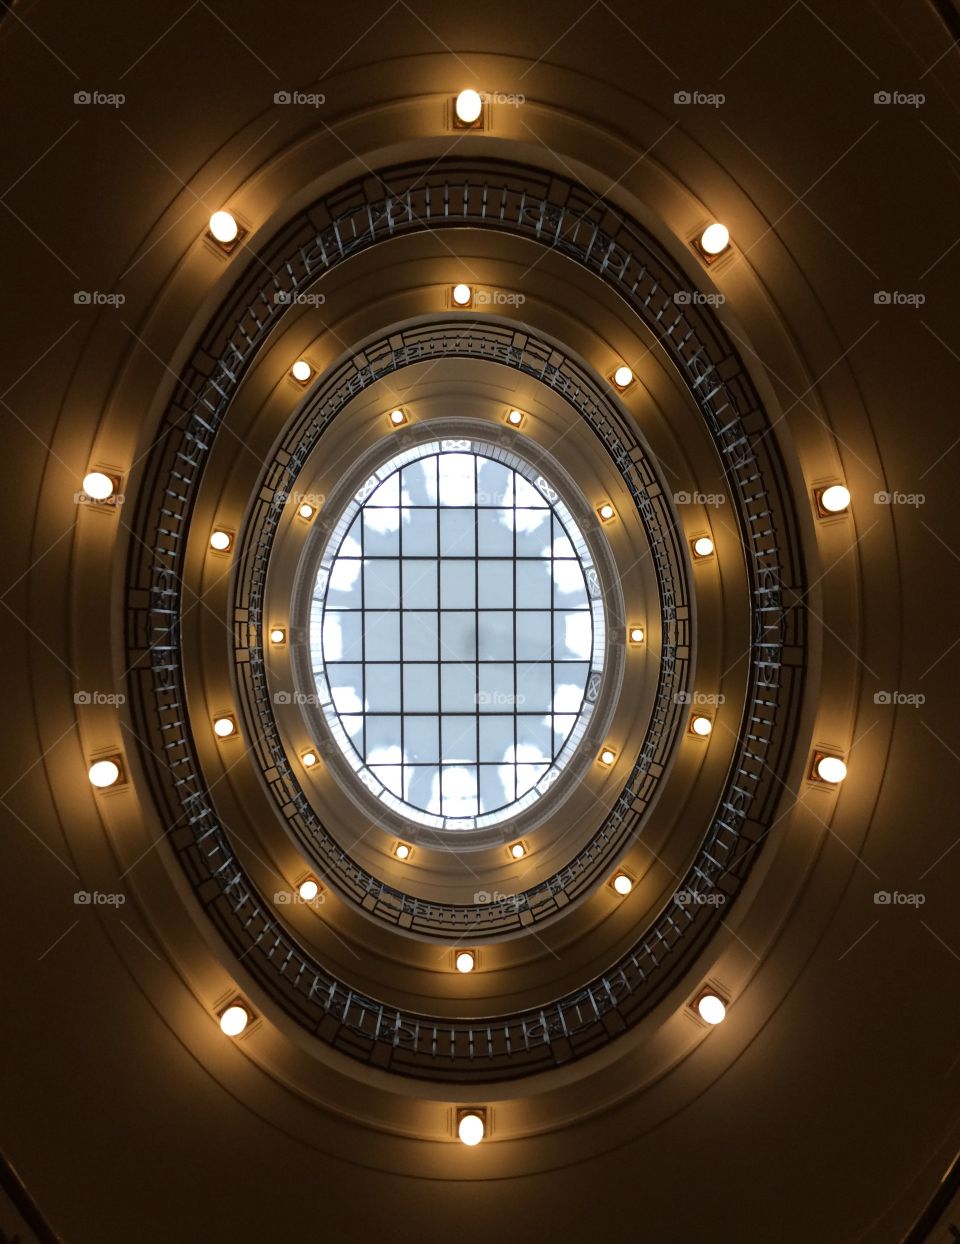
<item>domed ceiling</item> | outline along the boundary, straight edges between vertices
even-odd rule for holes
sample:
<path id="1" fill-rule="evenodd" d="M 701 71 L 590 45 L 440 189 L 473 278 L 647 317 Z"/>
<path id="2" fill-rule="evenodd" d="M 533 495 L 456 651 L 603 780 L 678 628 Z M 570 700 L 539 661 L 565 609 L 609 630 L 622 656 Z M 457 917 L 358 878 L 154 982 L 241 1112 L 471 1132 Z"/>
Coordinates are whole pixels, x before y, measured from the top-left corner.
<path id="1" fill-rule="evenodd" d="M 76 1241 L 293 1238 L 306 1227 L 409 1239 L 620 1231 L 638 1189 L 642 1239 L 931 1241 L 952 1222 L 957 1131 L 955 712 L 958 531 L 953 513 L 957 127 L 953 12 L 926 3 L 677 8 L 368 6 L 161 4 L 141 13 L 109 0 L 89 13 L 41 0 L 7 5 L 0 24 L 9 125 L 6 191 L 8 517 L 6 854 L 9 1091 L 0 1226 L 11 1237 Z"/>

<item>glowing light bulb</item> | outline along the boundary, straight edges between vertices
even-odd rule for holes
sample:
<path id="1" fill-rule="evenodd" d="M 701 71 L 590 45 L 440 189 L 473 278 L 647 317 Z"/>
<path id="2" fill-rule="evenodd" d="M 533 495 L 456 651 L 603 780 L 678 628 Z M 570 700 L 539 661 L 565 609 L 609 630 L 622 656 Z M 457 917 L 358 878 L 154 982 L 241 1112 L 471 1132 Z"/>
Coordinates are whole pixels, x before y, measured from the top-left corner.
<path id="1" fill-rule="evenodd" d="M 105 788 L 111 786 L 117 782 L 120 776 L 120 769 L 116 762 L 109 760 L 100 760 L 91 765 L 88 771 L 88 777 L 91 784 L 98 788 Z"/>
<path id="2" fill-rule="evenodd" d="M 295 380 L 301 383 L 308 382 L 314 371 L 305 359 L 298 359 L 293 364 L 291 368 L 291 374 Z"/>
<path id="3" fill-rule="evenodd" d="M 508 412 L 507 418 L 507 422 L 513 426 L 516 427 L 520 426 L 523 421 L 523 414 L 520 410 L 513 409 Z"/>
<path id="4" fill-rule="evenodd" d="M 624 364 L 617 367 L 613 375 L 614 384 L 621 389 L 625 389 L 633 382 L 634 376 L 630 367 Z"/>
<path id="5" fill-rule="evenodd" d="M 221 529 L 215 529 L 211 534 L 209 539 L 210 547 L 216 551 L 227 551 L 230 547 L 232 543 L 232 536 L 227 532 Z"/>
<path id="6" fill-rule="evenodd" d="M 308 521 L 312 518 L 315 512 L 315 507 L 309 503 L 303 502 L 298 508 L 298 514 L 301 519 Z"/>
<path id="7" fill-rule="evenodd" d="M 475 957 L 473 953 L 468 951 L 461 951 L 456 956 L 455 962 L 457 970 L 462 973 L 469 973 L 475 968 Z"/>
<path id="8" fill-rule="evenodd" d="M 631 643 L 638 644 L 644 642 L 644 631 L 642 627 L 637 626 L 630 628 L 629 639 Z"/>
<path id="9" fill-rule="evenodd" d="M 308 878 L 301 882 L 298 888 L 298 892 L 301 899 L 306 902 L 312 902 L 317 896 L 319 892 L 319 886 L 316 879 Z"/>
<path id="10" fill-rule="evenodd" d="M 700 246 L 705 253 L 712 256 L 717 255 L 728 247 L 730 240 L 729 230 L 722 223 L 714 222 L 705 229 L 700 238 Z"/>
<path id="11" fill-rule="evenodd" d="M 714 552 L 714 542 L 709 536 L 701 536 L 695 540 L 693 547 L 697 557 L 704 558 L 711 556 Z"/>
<path id="12" fill-rule="evenodd" d="M 704 1021 L 712 1025 L 720 1024 L 724 1019 L 726 1012 L 726 1005 L 718 996 L 709 993 L 704 995 L 698 1000 L 697 1007 L 698 1013 Z"/>
<path id="13" fill-rule="evenodd" d="M 392 425 L 396 427 L 404 424 L 407 420 L 404 410 L 398 408 L 391 411 L 389 415 L 389 419 Z"/>
<path id="14" fill-rule="evenodd" d="M 455 105 L 456 115 L 459 121 L 464 124 L 473 124 L 478 120 L 482 112 L 483 102 L 478 92 L 472 89 L 465 89 L 458 94 Z"/>
<path id="15" fill-rule="evenodd" d="M 248 1011 L 242 1006 L 238 1004 L 233 1004 L 225 1009 L 221 1015 L 219 1021 L 221 1029 L 227 1036 L 237 1036 L 245 1030 L 250 1018 Z"/>
<path id="16" fill-rule="evenodd" d="M 818 759 L 816 770 L 817 774 L 822 781 L 832 784 L 837 784 L 843 781 L 847 774 L 847 767 L 843 760 L 836 756 L 823 756 Z"/>
<path id="17" fill-rule="evenodd" d="M 452 298 L 454 303 L 458 306 L 468 306 L 472 298 L 472 291 L 470 286 L 462 283 L 454 286 L 452 292 Z"/>
<path id="18" fill-rule="evenodd" d="M 114 479 L 102 472 L 94 471 L 85 475 L 82 485 L 82 491 L 87 497 L 93 500 L 106 500 L 114 493 L 115 487 Z"/>
<path id="19" fill-rule="evenodd" d="M 517 842 L 512 845 L 510 849 L 510 854 L 513 859 L 520 859 L 524 857 L 526 853 L 526 849 L 523 843 Z"/>
<path id="20" fill-rule="evenodd" d="M 270 635 L 270 640 L 275 644 L 281 644 L 285 642 L 286 634 L 285 630 L 279 627 L 271 628 Z"/>
<path id="21" fill-rule="evenodd" d="M 607 502 L 599 506 L 597 511 L 599 516 L 603 522 L 611 522 L 615 516 L 615 509 L 611 503 Z"/>
<path id="22" fill-rule="evenodd" d="M 711 732 L 713 727 L 711 719 L 705 716 L 693 716 L 691 723 L 691 729 L 693 733 L 701 737 L 707 737 Z"/>
<path id="23" fill-rule="evenodd" d="M 822 508 L 831 513 L 840 513 L 849 507 L 851 499 L 851 494 L 845 486 L 839 485 L 833 485 L 823 490 L 819 498 Z"/>
<path id="24" fill-rule="evenodd" d="M 318 762 L 318 755 L 313 751 L 307 751 L 302 754 L 301 760 L 306 768 L 314 767 Z"/>
<path id="25" fill-rule="evenodd" d="M 412 850 L 406 843 L 398 843 L 395 848 L 394 853 L 396 858 L 402 861 L 408 859 Z"/>
<path id="26" fill-rule="evenodd" d="M 613 880 L 613 887 L 616 892 L 622 896 L 629 894 L 633 887 L 632 879 L 627 875 L 623 873 L 618 873 Z"/>
<path id="27" fill-rule="evenodd" d="M 229 716 L 222 716 L 214 720 L 213 729 L 217 737 L 222 739 L 230 737 L 236 733 L 236 724 L 233 718 Z"/>
<path id="28" fill-rule="evenodd" d="M 615 752 L 607 747 L 601 751 L 599 758 L 601 763 L 606 766 L 612 765 L 615 759 Z"/>
<path id="29" fill-rule="evenodd" d="M 468 1113 L 461 1117 L 458 1124 L 458 1135 L 461 1142 L 468 1146 L 475 1146 L 484 1138 L 485 1130 L 485 1125 L 482 1117 L 473 1113 Z"/>
<path id="30" fill-rule="evenodd" d="M 225 210 L 219 210 L 212 214 L 209 221 L 209 229 L 212 236 L 223 245 L 231 244 L 237 237 L 240 230 L 236 220 L 232 214 Z"/>

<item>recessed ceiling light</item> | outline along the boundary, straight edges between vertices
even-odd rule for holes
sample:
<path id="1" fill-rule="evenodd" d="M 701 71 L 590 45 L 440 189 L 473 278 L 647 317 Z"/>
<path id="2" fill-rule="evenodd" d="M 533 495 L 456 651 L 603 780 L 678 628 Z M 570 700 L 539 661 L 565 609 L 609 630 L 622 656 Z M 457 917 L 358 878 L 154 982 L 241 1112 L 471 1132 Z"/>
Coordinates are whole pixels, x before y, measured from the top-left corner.
<path id="1" fill-rule="evenodd" d="M 455 961 L 456 969 L 462 973 L 468 973 L 474 970 L 476 963 L 475 955 L 469 951 L 461 951 L 456 954 Z"/>
<path id="2" fill-rule="evenodd" d="M 225 715 L 214 719 L 213 726 L 213 730 L 217 737 L 222 739 L 230 737 L 235 734 L 237 730 L 236 723 L 233 716 Z"/>
<path id="3" fill-rule="evenodd" d="M 840 513 L 848 509 L 851 501 L 851 495 L 848 489 L 842 485 L 832 485 L 818 492 L 817 497 L 820 507 L 828 513 Z"/>
<path id="4" fill-rule="evenodd" d="M 315 507 L 311 504 L 303 501 L 298 508 L 298 516 L 305 521 L 309 521 L 314 515 L 316 511 Z"/>
<path id="5" fill-rule="evenodd" d="M 472 290 L 469 285 L 461 283 L 454 286 L 452 292 L 452 299 L 455 305 L 462 307 L 469 306 L 472 300 Z"/>
<path id="6" fill-rule="evenodd" d="M 485 1123 L 483 1118 L 478 1114 L 470 1112 L 460 1116 L 458 1123 L 458 1135 L 461 1142 L 468 1146 L 475 1146 L 484 1138 L 485 1130 Z"/>
<path id="7" fill-rule="evenodd" d="M 615 518 L 616 514 L 614 506 L 608 502 L 604 502 L 598 507 L 597 512 L 602 522 L 606 523 L 610 522 Z"/>
<path id="8" fill-rule="evenodd" d="M 472 89 L 465 89 L 456 96 L 455 108 L 457 119 L 463 124 L 472 126 L 480 117 L 483 105 L 481 97 L 477 91 Z"/>
<path id="9" fill-rule="evenodd" d="M 515 427 L 519 427 L 522 423 L 524 419 L 524 413 L 516 409 L 511 409 L 507 414 L 506 419 L 507 423 Z"/>
<path id="10" fill-rule="evenodd" d="M 115 760 L 105 759 L 93 763 L 88 770 L 88 777 L 91 784 L 98 788 L 106 788 L 116 784 L 120 777 L 120 767 Z"/>
<path id="11" fill-rule="evenodd" d="M 706 737 L 711 733 L 713 726 L 710 718 L 702 715 L 696 715 L 691 718 L 690 728 L 693 733 L 701 737 Z"/>
<path id="12" fill-rule="evenodd" d="M 401 842 L 396 844 L 394 850 L 394 854 L 397 859 L 404 861 L 410 857 L 411 849 L 408 844 Z"/>
<path id="13" fill-rule="evenodd" d="M 525 845 L 521 842 L 516 842 L 510 846 L 510 855 L 515 860 L 523 858 L 527 852 Z"/>
<path id="14" fill-rule="evenodd" d="M 599 757 L 600 763 L 606 766 L 611 766 L 614 762 L 616 754 L 611 748 L 605 748 L 600 752 Z"/>
<path id="15" fill-rule="evenodd" d="M 714 542 L 709 536 L 700 536 L 693 543 L 693 549 L 694 553 L 697 558 L 707 558 L 714 554 Z"/>
<path id="16" fill-rule="evenodd" d="M 82 490 L 86 497 L 100 501 L 108 499 L 115 492 L 115 481 L 108 475 L 102 472 L 94 471 L 85 475 L 82 485 Z"/>
<path id="17" fill-rule="evenodd" d="M 708 256 L 717 256 L 729 246 L 730 240 L 729 230 L 722 224 L 718 222 L 713 222 L 702 232 L 700 239 L 700 247 Z"/>
<path id="18" fill-rule="evenodd" d="M 223 245 L 228 245 L 236 240 L 239 232 L 239 227 L 237 221 L 231 213 L 225 210 L 219 210 L 212 214 L 209 221 L 209 230 L 214 239 Z"/>
<path id="19" fill-rule="evenodd" d="M 314 767 L 318 762 L 318 758 L 317 753 L 311 750 L 309 750 L 302 753 L 301 759 L 304 766 L 308 768 Z"/>
<path id="20" fill-rule="evenodd" d="M 724 1019 L 726 1012 L 726 1005 L 722 999 L 713 993 L 704 993 L 697 1002 L 697 1010 L 701 1018 L 706 1022 L 712 1025 L 720 1024 Z"/>
<path id="21" fill-rule="evenodd" d="M 614 878 L 612 884 L 615 891 L 621 896 L 625 896 L 631 892 L 633 887 L 633 881 L 627 874 L 620 872 Z"/>
<path id="22" fill-rule="evenodd" d="M 275 627 L 270 630 L 270 639 L 273 644 L 283 644 L 286 639 L 286 632 L 283 628 Z"/>
<path id="23" fill-rule="evenodd" d="M 306 360 L 301 358 L 295 361 L 290 369 L 292 377 L 301 384 L 305 383 L 310 380 L 313 373 L 313 368 Z"/>
<path id="24" fill-rule="evenodd" d="M 300 884 L 298 888 L 299 897 L 306 902 L 312 902 L 317 896 L 319 892 L 319 886 L 317 881 L 312 878 L 306 878 Z"/>
<path id="25" fill-rule="evenodd" d="M 401 426 L 407 422 L 407 417 L 405 412 L 399 408 L 391 410 L 388 417 L 391 424 L 395 427 Z"/>
<path id="26" fill-rule="evenodd" d="M 622 390 L 627 388 L 634 381 L 634 374 L 629 366 L 622 364 L 616 368 L 613 374 L 613 381 L 616 387 Z"/>
<path id="27" fill-rule="evenodd" d="M 640 644 L 644 642 L 645 636 L 643 628 L 639 626 L 634 626 L 629 628 L 628 636 L 630 644 Z"/>
<path id="28" fill-rule="evenodd" d="M 820 755 L 816 762 L 816 775 L 824 782 L 831 784 L 837 784 L 843 781 L 847 775 L 847 767 L 845 763 L 839 756 L 831 755 Z"/>
<path id="29" fill-rule="evenodd" d="M 234 1003 L 229 1006 L 220 1014 L 219 1021 L 221 1029 L 227 1036 L 239 1036 L 249 1024 L 250 1015 L 246 1008 L 238 1003 Z"/>
<path id="30" fill-rule="evenodd" d="M 222 529 L 214 529 L 210 536 L 209 541 L 210 547 L 216 551 L 223 552 L 229 550 L 232 544 L 233 537 L 230 533 Z"/>

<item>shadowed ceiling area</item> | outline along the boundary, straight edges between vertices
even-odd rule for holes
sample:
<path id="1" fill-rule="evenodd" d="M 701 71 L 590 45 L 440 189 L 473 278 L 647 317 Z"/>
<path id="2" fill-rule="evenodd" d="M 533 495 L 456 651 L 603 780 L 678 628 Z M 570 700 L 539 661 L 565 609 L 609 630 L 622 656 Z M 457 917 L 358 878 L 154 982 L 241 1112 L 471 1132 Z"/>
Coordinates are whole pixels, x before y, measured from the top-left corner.
<path id="1" fill-rule="evenodd" d="M 0 1241 L 108 1244 L 313 1238 L 480 1242 L 495 1236 L 819 1244 L 942 1244 L 960 1237 L 960 963 L 957 692 L 960 531 L 955 515 L 960 54 L 955 6 L 921 0 L 627 6 L 606 1 L 509 6 L 161 0 L 150 7 L 15 0 L 0 4 L 4 149 L 0 199 L 7 311 L 0 397 L 5 438 L 3 611 L 6 704 L 1 796 L 4 896 Z"/>

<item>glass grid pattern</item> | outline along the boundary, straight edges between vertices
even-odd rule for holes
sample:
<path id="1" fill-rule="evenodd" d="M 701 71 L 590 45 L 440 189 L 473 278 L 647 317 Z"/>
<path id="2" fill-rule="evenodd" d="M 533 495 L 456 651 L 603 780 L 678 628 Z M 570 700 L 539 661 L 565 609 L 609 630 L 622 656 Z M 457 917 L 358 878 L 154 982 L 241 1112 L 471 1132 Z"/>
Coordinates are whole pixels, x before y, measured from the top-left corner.
<path id="1" fill-rule="evenodd" d="M 310 649 L 320 704 L 331 732 L 355 772 L 376 797 L 417 823 L 439 828 L 484 827 L 509 818 L 532 804 L 555 782 L 585 732 L 599 685 L 604 649 L 604 617 L 599 579 L 588 548 L 567 507 L 543 477 L 519 456 L 494 446 L 460 439 L 432 442 L 392 457 L 355 494 L 331 535 L 321 561 L 312 601 Z"/>

